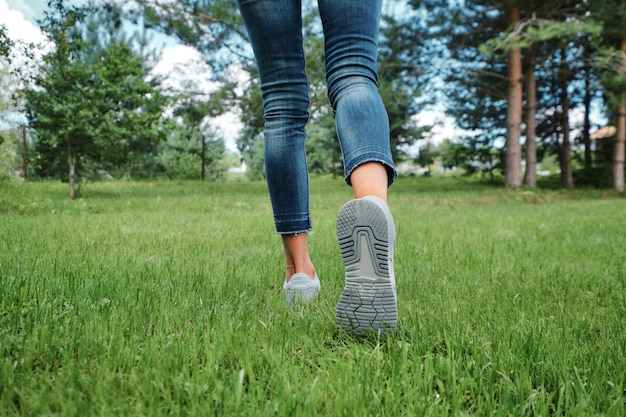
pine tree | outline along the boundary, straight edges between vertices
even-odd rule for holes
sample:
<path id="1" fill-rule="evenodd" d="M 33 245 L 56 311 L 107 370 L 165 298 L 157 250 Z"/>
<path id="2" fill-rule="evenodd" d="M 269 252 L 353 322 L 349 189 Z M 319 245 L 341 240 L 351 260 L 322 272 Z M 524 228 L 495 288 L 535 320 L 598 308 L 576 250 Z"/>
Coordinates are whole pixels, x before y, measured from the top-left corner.
<path id="1" fill-rule="evenodd" d="M 37 169 L 42 176 L 64 176 L 68 181 L 70 198 L 75 198 L 77 194 L 75 186 L 78 169 L 91 165 L 97 168 L 118 167 L 138 155 L 156 152 L 156 146 L 163 133 L 159 126 L 165 102 L 154 85 L 146 81 L 147 71 L 140 57 L 136 56 L 130 46 L 122 40 L 112 39 L 105 47 L 86 42 L 84 27 L 92 8 L 65 7 L 62 0 L 55 0 L 41 23 L 41 28 L 55 48 L 43 57 L 43 64 L 33 84 L 25 91 L 27 115 L 29 123 L 35 134 L 39 165 Z"/>
<path id="2" fill-rule="evenodd" d="M 603 23 L 603 30 L 598 44 L 600 64 L 605 70 L 602 81 L 604 86 L 606 99 L 613 114 L 616 126 L 613 161 L 613 188 L 616 193 L 624 193 L 624 168 L 626 133 L 626 33 L 624 29 L 626 25 L 626 0 L 599 0 L 593 3 L 593 15 Z"/>

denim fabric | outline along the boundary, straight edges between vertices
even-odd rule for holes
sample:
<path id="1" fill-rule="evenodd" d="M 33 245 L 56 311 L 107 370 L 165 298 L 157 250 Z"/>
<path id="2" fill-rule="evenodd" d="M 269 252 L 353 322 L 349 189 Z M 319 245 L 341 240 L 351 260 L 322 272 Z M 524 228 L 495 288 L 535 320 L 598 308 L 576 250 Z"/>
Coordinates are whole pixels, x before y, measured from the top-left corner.
<path id="1" fill-rule="evenodd" d="M 305 126 L 309 117 L 308 81 L 306 77 L 302 38 L 301 0 L 238 0 L 240 10 L 250 38 L 259 71 L 264 105 L 265 129 L 265 169 L 277 233 L 285 234 L 311 231 L 308 173 L 304 142 L 306 137 Z M 337 131 L 344 161 L 345 178 L 348 185 L 351 172 L 362 163 L 380 161 L 388 168 L 389 186 L 397 175 L 390 152 L 388 116 L 377 89 L 377 71 L 378 34 L 382 0 L 317 0 L 325 36 L 325 57 L 329 100 L 335 114 Z"/>

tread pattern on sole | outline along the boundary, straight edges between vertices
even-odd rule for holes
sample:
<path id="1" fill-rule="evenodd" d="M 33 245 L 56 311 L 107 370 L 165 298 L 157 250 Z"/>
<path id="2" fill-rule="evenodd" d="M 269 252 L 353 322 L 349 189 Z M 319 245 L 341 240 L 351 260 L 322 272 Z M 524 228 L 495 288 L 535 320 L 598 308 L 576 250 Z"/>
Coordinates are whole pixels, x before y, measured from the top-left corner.
<path id="1" fill-rule="evenodd" d="M 346 269 L 346 282 L 337 307 L 336 320 L 339 327 L 357 333 L 373 331 L 383 332 L 387 328 L 395 328 L 397 321 L 397 307 L 396 292 L 392 281 L 393 267 L 390 263 L 390 251 L 395 243 L 395 232 L 392 218 L 377 202 L 367 199 L 357 199 L 346 203 L 339 212 L 337 219 L 337 235 L 341 253 Z"/>

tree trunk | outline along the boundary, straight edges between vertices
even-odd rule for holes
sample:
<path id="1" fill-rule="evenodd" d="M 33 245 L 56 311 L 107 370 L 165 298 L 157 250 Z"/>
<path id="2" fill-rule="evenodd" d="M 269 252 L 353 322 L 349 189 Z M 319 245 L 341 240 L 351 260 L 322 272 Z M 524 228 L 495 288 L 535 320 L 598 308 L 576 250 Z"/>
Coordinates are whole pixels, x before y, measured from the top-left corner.
<path id="1" fill-rule="evenodd" d="M 561 182 L 564 187 L 568 189 L 573 189 L 574 185 L 572 169 L 572 165 L 571 146 L 569 137 L 570 131 L 568 114 L 570 106 L 567 90 L 569 74 L 569 71 L 566 60 L 566 50 L 565 47 L 561 49 L 561 63 L 560 80 L 561 98 L 562 116 L 561 120 L 562 140 L 562 144 L 560 151 Z"/>
<path id="2" fill-rule="evenodd" d="M 613 173 L 613 188 L 616 193 L 624 193 L 624 169 L 625 153 L 626 131 L 626 92 L 622 92 L 617 112 L 617 128 L 614 154 Z M 626 39 L 621 40 L 621 77 L 623 77 L 626 72 Z"/>
<path id="3" fill-rule="evenodd" d="M 585 109 L 584 118 L 583 134 L 584 154 L 584 168 L 586 173 L 590 174 L 592 167 L 591 145 L 590 132 L 591 125 L 590 120 L 591 108 L 591 76 L 590 78 L 591 65 L 586 63 L 585 65 L 584 78 L 585 87 L 584 104 Z"/>
<path id="4" fill-rule="evenodd" d="M 201 180 L 204 181 L 205 179 L 205 169 L 206 149 L 206 140 L 203 134 L 202 136 L 201 151 Z"/>
<path id="5" fill-rule="evenodd" d="M 521 131 L 522 107 L 522 70 L 521 49 L 513 49 L 508 52 L 508 103 L 506 125 L 507 129 L 506 148 L 506 186 L 512 188 L 518 188 L 521 184 L 521 146 L 519 142 Z M 510 27 L 516 27 L 519 23 L 520 16 L 518 8 L 515 5 L 508 10 Z"/>
<path id="6" fill-rule="evenodd" d="M 524 178 L 524 184 L 529 187 L 536 188 L 536 171 L 537 163 L 536 140 L 536 111 L 537 107 L 536 98 L 535 56 L 535 46 L 531 46 L 528 50 L 528 61 L 526 79 L 526 92 L 527 96 L 526 119 L 526 168 Z"/>
<path id="7" fill-rule="evenodd" d="M 72 150 L 70 146 L 68 146 L 68 165 L 69 169 L 68 186 L 68 194 L 70 199 L 76 199 L 75 188 L 75 177 L 76 157 Z"/>
<path id="8" fill-rule="evenodd" d="M 626 126 L 626 105 L 623 104 L 618 107 L 617 128 L 614 154 L 613 175 L 613 188 L 616 193 L 624 193 L 624 172 L 625 150 Z M 622 103 L 626 102 L 626 93 L 622 93 L 621 99 Z"/>
<path id="9" fill-rule="evenodd" d="M 27 154 L 27 140 L 26 127 L 24 124 L 22 127 L 22 165 L 23 179 L 27 181 L 27 159 L 28 161 Z"/>

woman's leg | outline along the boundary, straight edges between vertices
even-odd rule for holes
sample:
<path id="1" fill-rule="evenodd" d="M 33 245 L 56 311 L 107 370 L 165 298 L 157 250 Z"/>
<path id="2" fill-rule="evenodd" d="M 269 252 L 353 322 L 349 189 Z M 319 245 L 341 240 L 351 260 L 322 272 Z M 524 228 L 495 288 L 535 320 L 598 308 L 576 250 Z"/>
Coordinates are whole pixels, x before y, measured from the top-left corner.
<path id="1" fill-rule="evenodd" d="M 314 278 L 316 273 L 308 252 L 307 235 L 306 233 L 302 233 L 298 234 L 283 234 L 282 236 L 285 255 L 286 267 L 286 282 L 296 273 L 303 273 L 312 278 Z"/>
<path id="2" fill-rule="evenodd" d="M 387 200 L 388 178 L 388 171 L 385 165 L 379 162 L 365 162 L 354 169 L 350 175 L 350 180 L 355 198 L 359 198 L 371 195 L 375 196 L 386 202 Z"/>
<path id="3" fill-rule="evenodd" d="M 297 0 L 239 0 L 239 7 L 250 38 L 259 70 L 264 106 L 265 128 L 265 157 L 266 175 L 277 233 L 282 234 L 287 270 L 287 280 L 295 273 L 304 273 L 313 278 L 316 274 L 308 252 L 306 232 L 311 230 L 308 175 L 304 143 L 306 135 L 305 126 L 308 120 L 308 83 L 306 78 L 302 38 L 301 3 Z"/>
<path id="4" fill-rule="evenodd" d="M 325 36 L 327 77 L 329 98 L 336 117 L 337 132 L 343 153 L 346 181 L 351 184 L 356 198 L 346 203 L 339 211 L 336 224 L 338 241 L 346 272 L 345 285 L 336 309 L 336 320 L 339 327 L 354 332 L 381 331 L 395 327 L 397 322 L 397 304 L 393 263 L 395 243 L 395 228 L 392 216 L 386 203 L 387 189 L 395 178 L 396 174 L 391 155 L 388 117 L 377 87 L 377 74 L 376 69 L 378 45 L 377 40 L 382 0 L 318 0 Z"/>
<path id="5" fill-rule="evenodd" d="M 346 180 L 353 187 L 356 197 L 360 197 L 368 193 L 386 200 L 386 188 L 394 181 L 396 174 L 390 150 L 388 117 L 377 87 L 378 78 L 377 69 L 379 21 L 382 4 L 381 0 L 318 0 L 325 36 L 326 65 L 329 100 L 336 116 L 337 132 L 343 154 Z"/>

